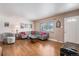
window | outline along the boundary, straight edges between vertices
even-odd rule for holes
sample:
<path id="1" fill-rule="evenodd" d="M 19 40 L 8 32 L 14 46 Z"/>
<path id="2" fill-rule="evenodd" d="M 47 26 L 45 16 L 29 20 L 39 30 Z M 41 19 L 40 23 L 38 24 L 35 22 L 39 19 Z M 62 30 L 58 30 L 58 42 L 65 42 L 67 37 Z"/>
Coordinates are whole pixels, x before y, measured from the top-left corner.
<path id="1" fill-rule="evenodd" d="M 53 31 L 54 29 L 54 22 L 53 21 L 49 21 L 45 23 L 41 23 L 41 31 L 48 31 L 46 32 L 50 31 Z"/>

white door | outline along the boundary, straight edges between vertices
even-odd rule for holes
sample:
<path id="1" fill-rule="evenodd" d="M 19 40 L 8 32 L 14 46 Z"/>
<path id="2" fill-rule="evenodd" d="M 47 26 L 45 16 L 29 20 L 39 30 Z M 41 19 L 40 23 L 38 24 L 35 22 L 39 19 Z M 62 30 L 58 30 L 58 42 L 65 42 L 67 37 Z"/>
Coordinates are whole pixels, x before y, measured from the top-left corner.
<path id="1" fill-rule="evenodd" d="M 77 19 L 76 24 L 76 43 L 78 43 L 79 45 L 79 17 L 75 18 Z"/>
<path id="2" fill-rule="evenodd" d="M 74 16 L 76 17 L 72 17 L 66 18 L 64 20 L 64 42 L 68 42 L 77 43 L 79 44 L 79 16 Z"/>

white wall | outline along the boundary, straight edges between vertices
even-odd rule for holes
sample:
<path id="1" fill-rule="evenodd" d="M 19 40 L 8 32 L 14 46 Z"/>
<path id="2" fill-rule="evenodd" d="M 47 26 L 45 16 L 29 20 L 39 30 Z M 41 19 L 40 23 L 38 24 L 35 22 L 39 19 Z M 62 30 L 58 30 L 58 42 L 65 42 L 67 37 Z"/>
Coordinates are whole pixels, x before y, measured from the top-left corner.
<path id="1" fill-rule="evenodd" d="M 33 30 L 30 28 L 31 27 L 22 29 L 21 30 L 20 25 L 21 23 L 28 24 L 32 24 L 32 21 L 27 20 L 19 17 L 12 17 L 4 16 L 0 16 L 0 34 L 4 33 L 5 32 L 9 32 L 16 33 L 16 30 L 18 30 L 18 32 L 25 31 Z M 4 23 L 6 22 L 10 22 L 9 23 L 10 26 L 8 27 L 4 27 Z"/>
<path id="2" fill-rule="evenodd" d="M 64 37 L 64 42 L 69 42 L 78 43 L 79 45 L 79 16 L 75 16 L 73 17 L 65 18 L 64 23 L 64 32 L 65 30 Z"/>

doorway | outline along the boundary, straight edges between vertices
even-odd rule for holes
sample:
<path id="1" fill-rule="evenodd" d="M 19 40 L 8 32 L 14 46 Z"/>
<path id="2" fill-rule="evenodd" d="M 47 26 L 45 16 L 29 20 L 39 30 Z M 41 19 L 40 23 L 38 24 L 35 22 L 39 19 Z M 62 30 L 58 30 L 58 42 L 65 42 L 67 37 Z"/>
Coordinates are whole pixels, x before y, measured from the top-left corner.
<path id="1" fill-rule="evenodd" d="M 79 44 L 79 16 L 76 16 L 72 17 L 64 18 L 64 42 L 68 42 L 77 43 Z"/>

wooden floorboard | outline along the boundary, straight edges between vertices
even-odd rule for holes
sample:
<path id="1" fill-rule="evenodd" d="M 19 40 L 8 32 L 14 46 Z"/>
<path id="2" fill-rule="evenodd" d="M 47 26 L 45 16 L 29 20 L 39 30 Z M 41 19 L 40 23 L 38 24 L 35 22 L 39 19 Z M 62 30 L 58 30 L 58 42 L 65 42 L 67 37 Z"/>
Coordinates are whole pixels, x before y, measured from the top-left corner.
<path id="1" fill-rule="evenodd" d="M 16 43 L 8 45 L 9 44 L 5 44 L 1 47 L 3 48 L 3 53 L 2 51 L 3 56 L 59 56 L 60 54 L 60 48 L 62 45 L 62 44 L 58 42 L 52 41 L 46 40 L 48 41 L 42 41 L 38 40 L 33 43 L 28 40 L 16 40 Z"/>

